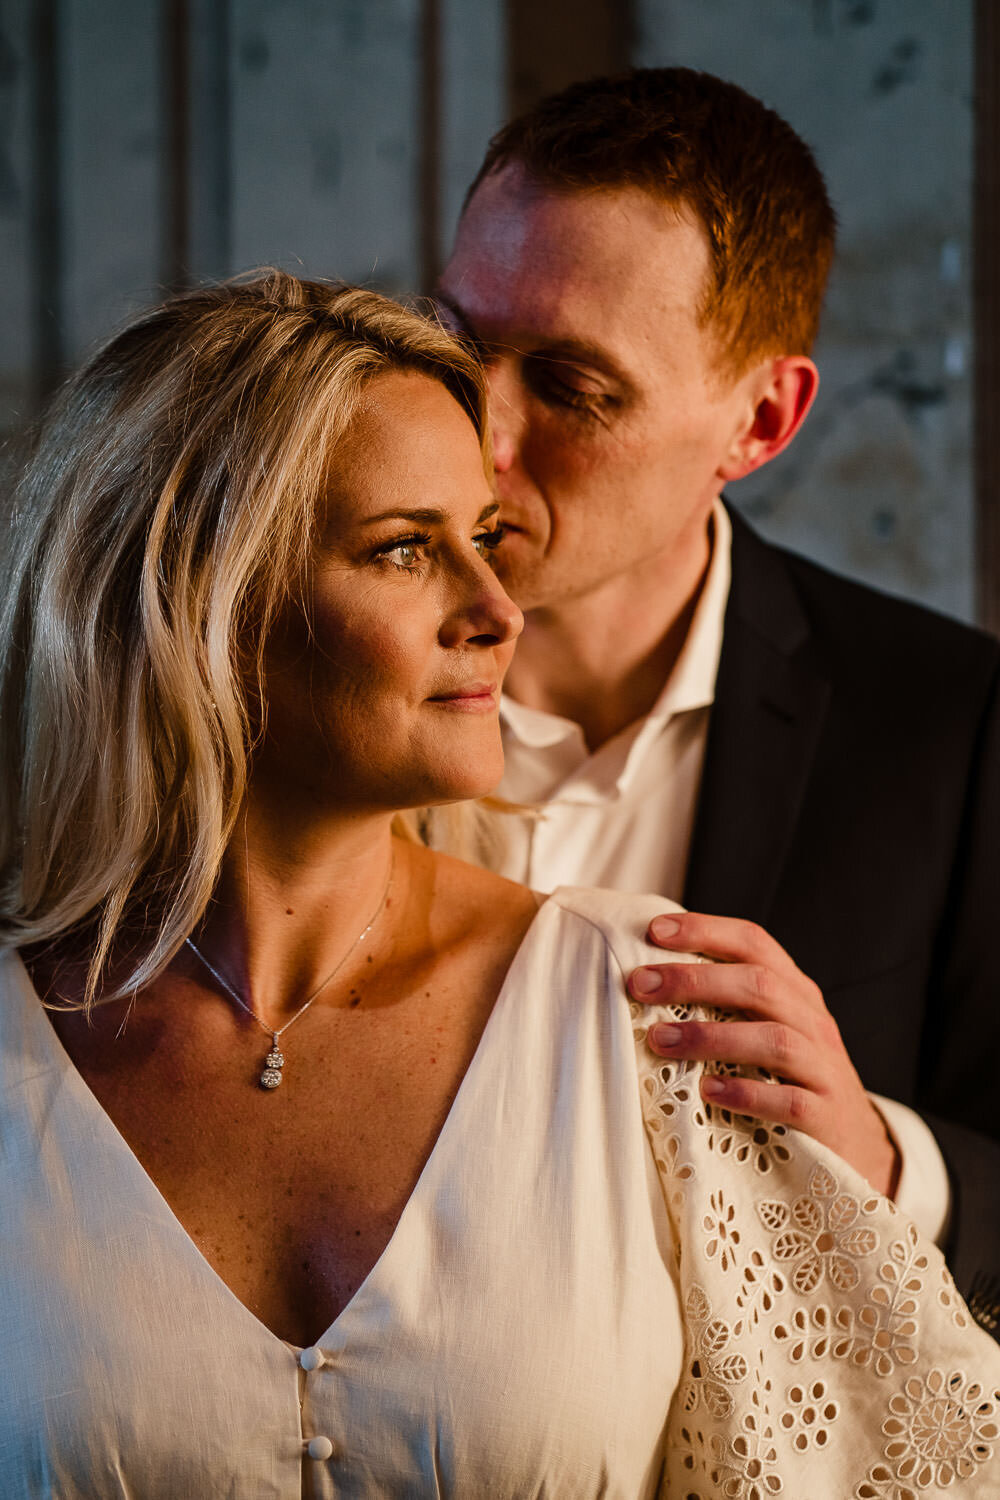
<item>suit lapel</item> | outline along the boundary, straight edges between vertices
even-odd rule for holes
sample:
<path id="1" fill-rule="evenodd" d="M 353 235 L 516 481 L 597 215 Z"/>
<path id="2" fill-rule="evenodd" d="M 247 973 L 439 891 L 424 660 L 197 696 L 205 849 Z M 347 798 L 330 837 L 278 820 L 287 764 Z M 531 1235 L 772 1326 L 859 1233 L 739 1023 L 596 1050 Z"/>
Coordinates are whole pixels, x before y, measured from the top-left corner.
<path id="1" fill-rule="evenodd" d="M 733 574 L 701 790 L 690 855 L 684 902 L 690 909 L 748 918 L 766 925 L 804 797 L 829 700 L 830 686 L 813 654 L 809 627 L 779 553 L 757 538 L 737 515 L 733 515 Z"/>

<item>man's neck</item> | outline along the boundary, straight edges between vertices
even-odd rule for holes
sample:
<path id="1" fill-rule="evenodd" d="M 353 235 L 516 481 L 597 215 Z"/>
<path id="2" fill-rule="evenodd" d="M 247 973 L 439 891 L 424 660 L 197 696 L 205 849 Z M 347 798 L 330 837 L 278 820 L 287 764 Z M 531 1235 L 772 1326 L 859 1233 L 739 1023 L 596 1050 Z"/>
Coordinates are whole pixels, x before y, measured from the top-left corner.
<path id="1" fill-rule="evenodd" d="M 686 640 L 711 559 L 711 543 L 707 534 L 703 546 L 691 559 L 686 570 L 664 565 L 653 585 L 648 577 L 640 589 L 630 574 L 610 581 L 599 591 L 552 607 L 530 610 L 504 687 L 510 696 L 524 705 L 556 714 L 579 724 L 591 752 L 651 710 L 675 667 Z"/>

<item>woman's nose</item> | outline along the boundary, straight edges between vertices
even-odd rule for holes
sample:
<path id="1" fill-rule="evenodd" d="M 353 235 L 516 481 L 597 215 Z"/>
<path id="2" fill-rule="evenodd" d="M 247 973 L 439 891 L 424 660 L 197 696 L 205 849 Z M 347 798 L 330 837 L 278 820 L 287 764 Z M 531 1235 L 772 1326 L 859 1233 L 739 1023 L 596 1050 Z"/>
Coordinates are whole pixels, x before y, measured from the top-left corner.
<path id="1" fill-rule="evenodd" d="M 523 628 L 524 620 L 522 612 L 502 587 L 488 563 L 482 559 L 477 559 L 478 565 L 473 576 L 468 579 L 468 590 L 465 597 L 442 627 L 441 640 L 444 646 L 453 646 L 475 641 L 485 645 L 505 644 L 516 640 Z"/>

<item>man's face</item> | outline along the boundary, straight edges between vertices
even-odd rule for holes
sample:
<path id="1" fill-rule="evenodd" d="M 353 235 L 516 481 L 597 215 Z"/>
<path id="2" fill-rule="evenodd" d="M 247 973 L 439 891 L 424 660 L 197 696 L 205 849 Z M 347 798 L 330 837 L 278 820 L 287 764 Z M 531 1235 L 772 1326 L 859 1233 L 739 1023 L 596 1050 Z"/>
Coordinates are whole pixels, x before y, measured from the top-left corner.
<path id="1" fill-rule="evenodd" d="M 691 215 L 673 210 L 639 188 L 562 192 L 538 187 L 516 166 L 508 166 L 481 183 L 462 218 L 453 255 L 440 280 L 439 295 L 444 311 L 479 344 L 488 368 L 499 496 L 508 534 L 496 557 L 501 578 L 523 609 L 555 607 L 622 582 L 653 586 L 665 565 L 693 569 L 692 586 L 705 562 L 708 514 L 731 464 L 734 437 L 753 417 L 752 379 L 729 380 L 716 369 L 712 331 L 699 324 L 698 311 L 710 269 L 706 234 Z"/>

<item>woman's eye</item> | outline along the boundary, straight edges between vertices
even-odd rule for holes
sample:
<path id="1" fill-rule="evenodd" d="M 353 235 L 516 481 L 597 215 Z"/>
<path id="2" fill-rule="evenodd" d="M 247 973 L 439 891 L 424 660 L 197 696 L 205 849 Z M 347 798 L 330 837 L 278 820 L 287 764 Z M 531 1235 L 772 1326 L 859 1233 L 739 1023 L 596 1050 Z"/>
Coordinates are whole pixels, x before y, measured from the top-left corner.
<path id="1" fill-rule="evenodd" d="M 473 538 L 474 545 L 481 556 L 488 559 L 490 555 L 497 547 L 503 539 L 504 529 L 502 523 L 485 532 L 479 534 Z"/>
<path id="2" fill-rule="evenodd" d="M 403 571 L 415 571 L 423 561 L 421 549 L 426 543 L 427 537 L 409 537 L 390 544 L 380 549 L 378 556 Z"/>

